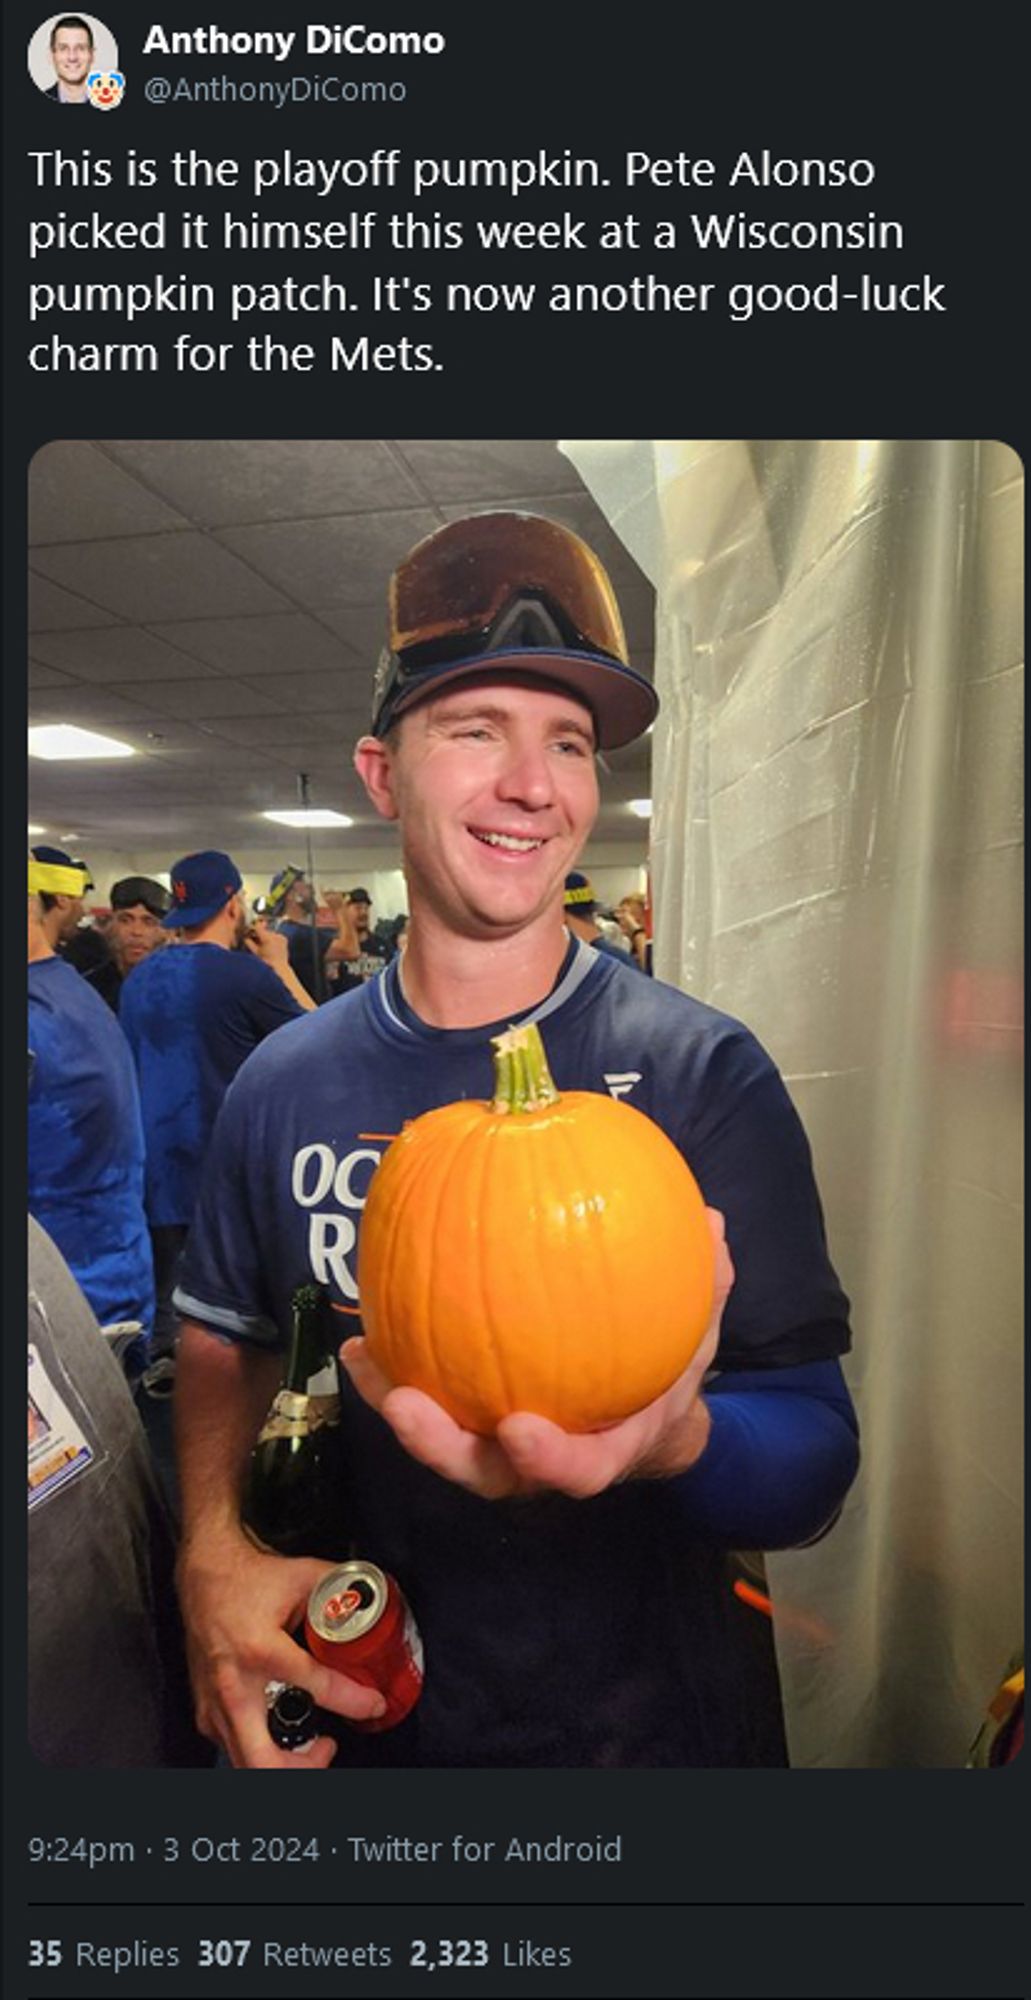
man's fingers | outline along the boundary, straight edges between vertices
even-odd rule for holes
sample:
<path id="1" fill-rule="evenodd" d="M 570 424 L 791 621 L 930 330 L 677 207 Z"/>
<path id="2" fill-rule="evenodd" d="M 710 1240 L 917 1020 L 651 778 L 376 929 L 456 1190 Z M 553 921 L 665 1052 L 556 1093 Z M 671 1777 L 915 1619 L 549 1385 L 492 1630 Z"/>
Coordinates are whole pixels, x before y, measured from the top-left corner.
<path id="1" fill-rule="evenodd" d="M 509 1460 L 493 1440 L 463 1430 L 437 1402 L 416 1389 L 394 1386 L 369 1357 L 364 1339 L 357 1337 L 344 1342 L 339 1357 L 355 1388 L 367 1403 L 382 1415 L 408 1454 L 450 1480 L 486 1498 L 501 1498 L 514 1491 L 518 1483 Z"/>
<path id="2" fill-rule="evenodd" d="M 235 1768 L 292 1768 L 292 1755 L 279 1749 L 269 1733 L 263 1680 L 251 1674 L 242 1672 L 231 1662 L 224 1660 L 215 1668 L 204 1707 L 203 1732 L 222 1745 Z M 312 1747 L 307 1768 L 325 1768 L 332 1760 L 337 1748 L 330 1737 L 321 1737 Z"/>
<path id="3" fill-rule="evenodd" d="M 706 1213 L 713 1241 L 715 1256 L 715 1300 L 717 1308 L 721 1311 L 735 1278 L 734 1266 L 726 1242 L 724 1217 L 721 1211 L 708 1207 Z"/>
<path id="4" fill-rule="evenodd" d="M 381 1411 L 383 1403 L 393 1386 L 388 1379 L 370 1358 L 365 1339 L 361 1337 L 352 1337 L 344 1342 L 339 1350 L 339 1358 L 359 1395 L 375 1410 Z"/>
<path id="5" fill-rule="evenodd" d="M 290 1560 L 292 1574 L 290 1579 L 293 1590 L 292 1602 L 288 1605 L 284 1625 L 287 1632 L 293 1630 L 303 1619 L 311 1593 L 317 1586 L 338 1564 L 319 1558 L 294 1558 Z"/>
<path id="6" fill-rule="evenodd" d="M 498 1439 L 523 1485 L 534 1483 L 579 1499 L 592 1497 L 621 1477 L 640 1445 L 634 1418 L 604 1431 L 579 1434 L 567 1433 L 547 1420 L 522 1411 L 503 1420 L 498 1429 Z"/>
<path id="7" fill-rule="evenodd" d="M 362 1721 L 383 1715 L 386 1705 L 383 1696 L 375 1689 L 361 1685 L 347 1676 L 321 1664 L 283 1633 L 279 1643 L 269 1646 L 262 1662 L 266 1680 L 280 1680 L 303 1688 L 317 1704 L 349 1719 Z"/>
<path id="8" fill-rule="evenodd" d="M 433 1400 L 416 1389 L 402 1388 L 389 1390 L 380 1411 L 407 1452 L 433 1470 L 485 1498 L 500 1498 L 512 1493 L 519 1483 L 507 1457 L 496 1441 L 464 1430 Z"/>

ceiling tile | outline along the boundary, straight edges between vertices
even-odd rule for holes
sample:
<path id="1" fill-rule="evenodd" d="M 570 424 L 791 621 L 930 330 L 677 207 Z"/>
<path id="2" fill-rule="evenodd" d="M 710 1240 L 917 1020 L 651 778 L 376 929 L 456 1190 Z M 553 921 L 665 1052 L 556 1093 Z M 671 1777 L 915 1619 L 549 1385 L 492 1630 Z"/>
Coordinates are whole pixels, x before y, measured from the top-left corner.
<path id="1" fill-rule="evenodd" d="M 372 676 L 387 635 L 387 611 L 386 582 L 384 578 L 381 595 L 375 604 L 343 607 L 319 604 L 312 607 L 313 612 L 345 643 L 360 662 L 365 675 L 368 695 L 371 700 Z"/>
<path id="2" fill-rule="evenodd" d="M 28 486 L 30 545 L 80 541 L 127 535 L 141 535 L 189 527 L 189 522 L 111 460 L 95 444 L 83 441 L 56 441 L 41 447 L 30 463 Z"/>
<path id="3" fill-rule="evenodd" d="M 40 661 L 30 658 L 28 664 L 28 679 L 27 684 L 30 689 L 55 688 L 53 687 L 73 685 L 69 676 Z"/>
<path id="4" fill-rule="evenodd" d="M 342 742 L 342 720 L 340 714 L 292 714 L 286 724 L 282 713 L 274 714 L 242 713 L 219 722 L 217 732 L 226 742 L 244 745 L 274 745 L 280 758 L 289 757 L 295 748 L 311 747 L 331 749 Z"/>
<path id="5" fill-rule="evenodd" d="M 351 709 L 364 698 L 366 678 L 364 672 L 351 669 L 319 674 L 307 674 L 291 671 L 276 691 L 279 697 L 278 706 L 285 707 L 292 713 L 317 712 L 326 713 Z M 239 683 L 244 708 L 256 713 L 264 712 L 256 703 L 263 688 L 269 688 L 268 679 L 253 684 Z"/>
<path id="6" fill-rule="evenodd" d="M 109 626 L 114 622 L 110 614 L 96 605 L 70 593 L 30 568 L 28 580 L 28 629 L 30 633 L 67 630 L 76 628 Z"/>
<path id="7" fill-rule="evenodd" d="M 397 829 L 373 813 L 351 763 L 352 745 L 367 725 L 373 667 L 385 639 L 387 583 L 397 560 L 439 521 L 485 507 L 526 507 L 567 521 L 599 549 L 617 585 L 635 666 L 651 671 L 654 595 L 555 446 L 549 440 L 271 441 L 64 441 L 40 452 L 33 472 L 33 527 L 39 537 L 31 582 L 33 712 L 103 729 L 136 747 L 137 757 L 112 764 L 29 764 L 33 815 L 52 828 L 79 826 L 99 846 L 148 851 L 158 835 L 169 858 L 207 844 L 289 857 L 297 835 L 262 824 L 260 814 L 270 804 L 296 802 L 299 771 L 308 774 L 313 802 L 351 813 L 357 824 L 332 844 L 336 855 L 351 841 L 397 859 Z M 630 820 L 619 800 L 650 789 L 648 745 L 613 753 L 597 835 L 644 851 L 648 831 Z M 330 849 L 328 836 L 316 835 L 316 853 Z"/>
<path id="8" fill-rule="evenodd" d="M 143 475 L 152 489 L 161 493 L 199 525 L 215 527 L 413 507 L 423 499 L 419 486 L 381 440 L 311 440 L 111 441 L 105 447 L 120 464 Z"/>
<path id="9" fill-rule="evenodd" d="M 330 778 L 335 786 L 345 785 L 364 801 L 366 796 L 353 767 L 353 747 L 367 725 L 364 717 L 360 722 L 347 715 L 334 719 L 333 731 L 324 733 L 320 742 L 316 743 L 309 738 L 280 744 L 268 752 L 280 768 L 297 774 L 299 770 L 320 782 Z"/>
<path id="10" fill-rule="evenodd" d="M 341 668 L 344 657 L 338 636 L 302 612 L 279 612 L 260 617 L 200 619 L 153 625 L 152 630 L 195 660 L 226 673 L 247 678 L 274 674 L 286 677 L 297 671 L 330 671 Z"/>
<path id="11" fill-rule="evenodd" d="M 34 552 L 35 568 L 63 587 L 80 592 L 118 617 L 143 623 L 170 619 L 187 604 L 197 616 L 283 610 L 284 599 L 223 547 L 200 533 L 183 533 L 52 547 Z"/>
<path id="12" fill-rule="evenodd" d="M 301 606 L 380 603 L 392 569 L 409 548 L 440 523 L 430 510 L 409 510 L 222 530 L 218 540 L 245 558 L 258 572 L 283 588 Z"/>
<path id="13" fill-rule="evenodd" d="M 556 441 L 400 440 L 397 446 L 427 495 L 439 504 L 482 500 L 496 506 L 510 496 L 532 492 L 539 494 L 582 490 L 580 478 L 568 459 L 559 452 Z"/>
<path id="14" fill-rule="evenodd" d="M 245 782 L 256 765 L 273 764 L 263 751 L 256 751 L 245 761 L 234 755 L 221 731 L 221 720 L 193 723 L 177 717 L 154 716 L 145 735 L 145 746 L 149 761 L 175 771 L 177 781 L 188 787 L 196 778 L 199 791 L 208 799 L 212 795 L 205 774 L 215 769 L 221 772 L 227 791 Z"/>
<path id="15" fill-rule="evenodd" d="M 136 626 L 121 625 L 100 630 L 57 633 L 33 637 L 32 648 L 34 655 L 48 664 L 82 680 L 99 683 L 147 682 L 184 676 L 199 679 L 214 671 Z"/>
<path id="16" fill-rule="evenodd" d="M 147 682 L 146 697 L 149 712 L 157 715 L 194 720 L 231 718 L 241 713 L 276 714 L 283 720 L 287 712 L 282 703 L 270 694 L 250 689 L 221 675 L 210 675 L 204 680 L 182 679 L 166 682 Z"/>
<path id="17" fill-rule="evenodd" d="M 28 712 L 30 723 L 67 722 L 86 728 L 104 729 L 115 722 L 138 727 L 148 719 L 150 711 L 140 703 L 115 694 L 110 690 L 80 683 L 68 682 L 65 686 L 30 690 Z"/>

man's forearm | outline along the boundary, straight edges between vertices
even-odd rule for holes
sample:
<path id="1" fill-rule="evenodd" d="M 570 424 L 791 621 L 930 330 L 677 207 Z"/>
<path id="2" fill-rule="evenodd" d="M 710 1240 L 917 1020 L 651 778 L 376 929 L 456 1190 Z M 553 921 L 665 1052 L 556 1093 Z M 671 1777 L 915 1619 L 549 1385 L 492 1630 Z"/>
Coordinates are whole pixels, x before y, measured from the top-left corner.
<path id="1" fill-rule="evenodd" d="M 304 1010 L 308 1011 L 316 1009 L 317 1003 L 309 993 L 288 963 L 286 966 L 273 965 L 273 969 L 292 996 Z"/>
<path id="2" fill-rule="evenodd" d="M 183 1325 L 178 1350 L 175 1407 L 183 1543 L 237 1531 L 243 1479 L 250 1451 L 282 1375 L 281 1355 L 219 1340 L 198 1323 L 187 1321 Z"/>
<path id="3" fill-rule="evenodd" d="M 361 956 L 361 943 L 355 933 L 341 929 L 326 948 L 325 958 L 327 962 L 355 961 Z"/>

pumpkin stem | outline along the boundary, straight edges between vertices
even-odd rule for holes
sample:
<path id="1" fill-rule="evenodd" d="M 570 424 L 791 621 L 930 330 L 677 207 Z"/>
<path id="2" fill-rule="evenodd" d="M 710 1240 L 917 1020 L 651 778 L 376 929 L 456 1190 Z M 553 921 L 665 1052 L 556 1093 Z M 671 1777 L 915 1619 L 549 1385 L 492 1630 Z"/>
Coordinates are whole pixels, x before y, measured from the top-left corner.
<path id="1" fill-rule="evenodd" d="M 543 1043 L 538 1027 L 533 1023 L 519 1027 L 512 1027 L 493 1039 L 491 1045 L 494 1052 L 495 1082 L 494 1111 L 526 1113 L 557 1103 L 559 1095 L 549 1072 Z"/>

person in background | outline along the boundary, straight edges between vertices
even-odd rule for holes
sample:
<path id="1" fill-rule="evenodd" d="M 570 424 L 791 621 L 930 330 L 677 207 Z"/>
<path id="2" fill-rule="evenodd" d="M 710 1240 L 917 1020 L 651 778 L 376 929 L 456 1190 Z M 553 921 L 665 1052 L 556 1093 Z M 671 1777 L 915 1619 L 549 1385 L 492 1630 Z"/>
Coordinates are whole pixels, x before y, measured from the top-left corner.
<path id="1" fill-rule="evenodd" d="M 152 1255 L 144 1208 L 144 1150 L 137 1084 L 130 1051 L 119 1024 L 88 983 L 56 954 L 44 932 L 39 894 L 49 880 L 47 865 L 30 860 L 28 910 L 28 1034 L 30 1061 L 28 1108 L 28 1206 L 63 1254 L 130 1373 L 145 1365 L 155 1309 Z"/>
<path id="2" fill-rule="evenodd" d="M 184 1530 L 179 1573 L 200 1724 L 239 1765 L 290 1767 L 266 1731 L 264 1685 L 271 1676 L 296 1682 L 329 1711 L 360 1720 L 376 1712 L 371 1690 L 317 1663 L 287 1636 L 326 1565 L 258 1552 L 238 1524 L 244 1466 L 280 1375 L 294 1288 L 315 1281 L 353 1315 L 364 1196 L 389 1135 L 436 1105 L 492 1096 L 491 1038 L 508 1025 L 540 1020 L 557 1088 L 616 1094 L 660 1126 L 690 1164 L 709 1207 L 716 1254 L 716 1302 L 707 1335 L 685 1374 L 648 1408 L 601 1432 L 571 1436 L 531 1411 L 510 1414 L 489 1439 L 465 1432 L 428 1395 L 380 1376 L 359 1337 L 344 1342 L 343 1455 L 353 1474 L 364 1554 L 396 1576 L 424 1636 L 428 1672 L 411 1724 L 408 1762 L 431 1767 L 758 1766 L 785 1762 L 771 1634 L 754 1622 L 742 1639 L 729 1552 L 794 1545 L 819 1537 L 835 1519 L 858 1465 L 857 1424 L 837 1358 L 849 1347 L 848 1304 L 830 1263 L 806 1138 L 774 1063 L 744 1026 L 669 985 L 636 977 L 566 931 L 562 895 L 600 809 L 596 756 L 640 737 L 657 714 L 654 688 L 630 667 L 617 603 L 599 559 L 567 528 L 533 516 L 500 512 L 453 521 L 416 546 L 389 581 L 389 639 L 375 681 L 372 721 L 354 756 L 373 808 L 399 830 L 413 926 L 403 960 L 257 1050 L 228 1093 L 215 1130 L 176 1299 L 183 1314 L 176 1401 Z M 339 1750 L 324 1736 L 308 1753 L 309 1767 L 390 1759 L 383 1737 L 340 1730 Z M 513 1284 L 521 1286 L 518 1203 L 512 1215 Z"/>
<path id="3" fill-rule="evenodd" d="M 111 914 L 102 929 L 79 928 L 63 955 L 89 982 L 114 1013 L 119 1013 L 124 983 L 130 973 L 168 940 L 161 923 L 169 908 L 170 894 L 158 881 L 142 876 L 132 876 L 115 881 L 110 892 Z"/>
<path id="4" fill-rule="evenodd" d="M 652 941 L 648 934 L 645 922 L 646 906 L 644 897 L 636 892 L 631 892 L 615 907 L 615 918 L 628 941 L 629 949 L 640 969 L 651 975 L 653 970 L 652 957 Z"/>
<path id="5" fill-rule="evenodd" d="M 334 993 L 335 967 L 341 959 L 357 956 L 354 926 L 345 898 L 336 894 L 330 905 L 334 919 L 333 925 L 321 925 L 312 921 L 316 906 L 315 892 L 302 870 L 288 865 L 273 877 L 265 902 L 264 915 L 277 933 L 286 938 L 291 966 L 310 997 L 320 1004 Z"/>
<path id="6" fill-rule="evenodd" d="M 64 882 L 64 889 L 41 890 L 39 894 L 43 930 L 48 942 L 57 954 L 71 959 L 74 942 L 84 914 L 86 893 L 93 888 L 86 863 L 72 859 L 65 851 L 48 845 L 38 845 L 30 850 L 30 858 L 49 871 L 48 880 Z"/>
<path id="7" fill-rule="evenodd" d="M 372 928 L 372 902 L 367 890 L 361 886 L 340 895 L 336 892 L 327 893 L 326 901 L 338 916 L 341 909 L 348 915 L 353 928 L 353 947 L 342 942 L 335 969 L 335 990 L 338 994 L 354 990 L 381 971 L 389 955 L 386 943 Z"/>
<path id="8" fill-rule="evenodd" d="M 176 1319 L 171 1302 L 177 1265 L 193 1210 L 207 1145 L 222 1098 L 241 1064 L 266 1036 L 315 1005 L 290 966 L 286 939 L 259 923 L 249 929 L 241 875 L 228 854 L 205 850 L 176 861 L 171 872 L 171 908 L 162 920 L 164 929 L 181 935 L 180 949 L 151 954 L 126 983 L 119 1018 L 134 1059 L 139 1081 L 146 1155 L 146 1205 L 154 1254 L 157 1307 L 152 1350 L 155 1363 L 169 1359 L 174 1349 Z"/>
<path id="9" fill-rule="evenodd" d="M 53 1241 L 30 1215 L 28 1223 L 28 1739 L 34 1757 L 58 1769 L 209 1766 L 214 1754 L 193 1727 L 184 1643 L 174 1590 L 173 1530 L 132 1395 L 84 1294 Z"/>
<path id="10" fill-rule="evenodd" d="M 607 939 L 598 924 L 596 914 L 598 906 L 593 887 L 588 877 L 580 871 L 572 871 L 565 878 L 563 905 L 564 920 L 571 935 L 581 939 L 598 951 L 627 965 L 637 965 L 628 953 Z"/>

